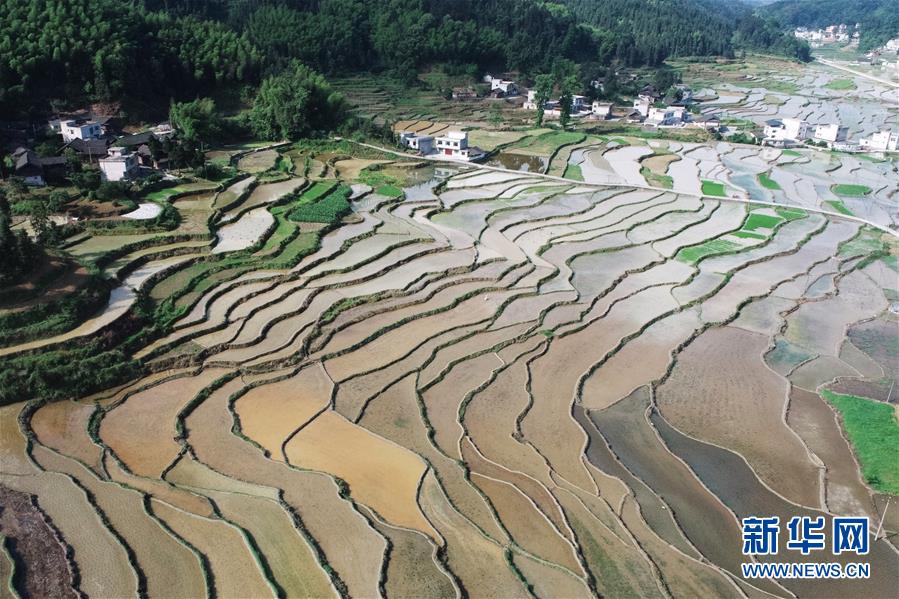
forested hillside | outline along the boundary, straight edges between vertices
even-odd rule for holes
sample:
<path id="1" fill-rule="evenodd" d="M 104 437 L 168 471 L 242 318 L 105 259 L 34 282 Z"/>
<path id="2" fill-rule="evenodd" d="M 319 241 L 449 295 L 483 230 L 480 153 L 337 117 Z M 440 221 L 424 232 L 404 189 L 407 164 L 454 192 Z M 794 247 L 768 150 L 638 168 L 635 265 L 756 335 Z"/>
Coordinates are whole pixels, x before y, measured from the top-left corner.
<path id="1" fill-rule="evenodd" d="M 819 28 L 842 23 L 850 25 L 860 24 L 859 48 L 864 52 L 880 46 L 890 39 L 899 36 L 899 0 L 854 0 L 850 2 L 843 0 L 781 0 L 761 9 L 765 14 L 774 17 L 786 26 Z"/>
<path id="2" fill-rule="evenodd" d="M 755 15 L 750 7 L 739 2 L 718 0 L 563 0 L 577 18 L 595 27 L 611 32 L 617 39 L 619 50 L 629 64 L 658 64 L 670 56 L 732 55 L 735 50 L 755 50 L 805 60 L 809 58 L 807 45 L 784 33 L 777 23 L 767 21 Z"/>
<path id="3" fill-rule="evenodd" d="M 176 18 L 163 13 L 149 13 L 139 6 L 115 0 L 0 0 L 0 110 L 10 114 L 23 107 L 40 106 L 47 100 L 64 98 L 75 100 L 83 97 L 104 101 L 129 98 L 142 104 L 160 101 L 167 106 L 169 97 L 189 97 L 222 83 L 243 81 L 255 78 L 261 55 L 244 37 L 221 23 L 198 20 L 188 16 Z"/>
<path id="4" fill-rule="evenodd" d="M 530 74 L 549 71 L 560 59 L 606 65 L 616 61 L 627 66 L 658 65 L 668 56 L 731 55 L 736 47 L 762 50 L 803 58 L 802 45 L 750 13 L 748 9 L 709 4 L 710 0 L 566 0 L 565 4 L 527 0 L 251 0 L 0 0 L 0 107 L 7 113 L 46 111 L 55 99 L 56 105 L 89 101 L 122 101 L 127 110 L 136 114 L 151 106 L 166 106 L 169 100 L 213 94 L 218 87 L 252 86 L 297 59 L 321 72 L 373 71 L 412 81 L 421 68 L 438 63 L 465 73 L 487 68 L 518 70 Z"/>

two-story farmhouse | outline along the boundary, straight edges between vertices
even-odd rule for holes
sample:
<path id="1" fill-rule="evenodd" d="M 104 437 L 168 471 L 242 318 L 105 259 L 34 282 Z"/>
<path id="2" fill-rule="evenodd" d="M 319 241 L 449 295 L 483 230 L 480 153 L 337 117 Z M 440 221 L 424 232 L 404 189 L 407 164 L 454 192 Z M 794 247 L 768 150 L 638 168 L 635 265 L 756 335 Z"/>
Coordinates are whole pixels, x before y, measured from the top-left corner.
<path id="1" fill-rule="evenodd" d="M 108 156 L 99 160 L 99 165 L 102 175 L 103 180 L 113 182 L 127 180 L 135 177 L 139 170 L 138 156 L 135 153 L 119 146 L 109 148 L 108 152 Z"/>
<path id="2" fill-rule="evenodd" d="M 65 143 L 71 142 L 76 139 L 83 140 L 100 139 L 104 133 L 102 124 L 96 120 L 88 119 L 73 119 L 61 121 L 59 125 L 61 134 Z"/>

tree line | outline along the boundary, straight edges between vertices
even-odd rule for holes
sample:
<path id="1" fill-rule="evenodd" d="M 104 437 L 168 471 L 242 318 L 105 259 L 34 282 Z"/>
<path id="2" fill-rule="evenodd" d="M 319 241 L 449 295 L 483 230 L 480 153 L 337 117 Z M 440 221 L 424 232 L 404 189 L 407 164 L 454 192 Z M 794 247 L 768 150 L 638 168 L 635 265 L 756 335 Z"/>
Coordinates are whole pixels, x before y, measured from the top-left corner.
<path id="1" fill-rule="evenodd" d="M 434 64 L 518 71 L 532 75 L 549 72 L 558 59 L 581 63 L 659 66 L 668 56 L 731 55 L 737 46 L 804 58 L 801 44 L 745 9 L 728 8 L 721 0 L 603 0 L 565 0 L 560 4 L 531 0 L 284 0 L 111 0 L 0 0 L 0 107 L 8 114 L 46 110 L 54 101 L 122 101 L 127 112 L 145 114 L 169 102 L 213 93 L 217 89 L 258 85 L 263 78 L 278 73 L 298 60 L 325 75 L 353 71 L 380 71 L 411 82 L 422 68 Z"/>

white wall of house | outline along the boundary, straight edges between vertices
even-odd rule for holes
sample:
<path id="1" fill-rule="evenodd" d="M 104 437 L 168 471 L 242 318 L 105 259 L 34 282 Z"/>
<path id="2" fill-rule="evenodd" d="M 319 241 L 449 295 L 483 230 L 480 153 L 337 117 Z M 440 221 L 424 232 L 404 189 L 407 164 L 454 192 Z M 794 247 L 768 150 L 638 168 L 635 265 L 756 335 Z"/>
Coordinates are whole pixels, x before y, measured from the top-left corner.
<path id="1" fill-rule="evenodd" d="M 435 143 L 438 154 L 444 157 L 467 161 L 477 158 L 483 154 L 474 154 L 469 146 L 467 133 L 463 132 L 450 132 L 443 136 L 435 138 Z"/>
<path id="2" fill-rule="evenodd" d="M 815 127 L 814 132 L 814 139 L 821 141 L 825 141 L 830 143 L 843 142 L 848 138 L 848 127 L 837 124 L 820 124 Z"/>
<path id="3" fill-rule="evenodd" d="M 859 147 L 864 150 L 875 151 L 895 151 L 899 150 L 899 133 L 894 133 L 890 130 L 883 130 L 859 141 Z"/>
<path id="4" fill-rule="evenodd" d="M 791 118 L 786 118 L 782 120 L 784 125 L 787 139 L 796 140 L 802 140 L 809 137 L 811 128 L 807 122 L 803 120 Z"/>
<path id="5" fill-rule="evenodd" d="M 102 135 L 102 126 L 98 123 L 91 121 L 78 123 L 78 121 L 64 121 L 60 123 L 60 129 L 64 142 L 68 143 L 76 139 L 86 140 L 91 139 L 99 139 Z"/>
<path id="6" fill-rule="evenodd" d="M 139 168 L 138 162 L 136 154 L 132 152 L 128 152 L 121 148 L 110 148 L 109 156 L 99 160 L 99 165 L 103 180 L 115 182 L 129 179 L 135 175 Z"/>
<path id="7" fill-rule="evenodd" d="M 764 129 L 764 134 L 765 138 L 771 141 L 799 141 L 810 138 L 811 128 L 807 122 L 803 120 L 791 118 L 783 118 L 780 126 L 774 125 L 767 125 Z"/>
<path id="8" fill-rule="evenodd" d="M 420 151 L 423 154 L 428 154 L 433 152 L 434 144 L 434 138 L 431 136 L 419 136 L 413 132 L 402 132 L 400 135 L 400 140 L 401 144 L 408 148 Z"/>
<path id="9" fill-rule="evenodd" d="M 682 107 L 673 107 L 659 108 L 651 107 L 649 109 L 646 122 L 657 126 L 671 126 L 678 125 L 686 121 L 686 110 Z"/>
<path id="10" fill-rule="evenodd" d="M 592 114 L 598 117 L 603 118 L 608 118 L 611 114 L 612 104 L 602 103 L 598 101 L 594 101 L 592 104 L 592 108 L 591 110 Z"/>
<path id="11" fill-rule="evenodd" d="M 633 109 L 639 112 L 641 116 L 646 117 L 648 116 L 651 105 L 651 101 L 649 98 L 641 96 L 634 100 Z"/>
<path id="12" fill-rule="evenodd" d="M 508 96 L 514 96 L 519 94 L 519 87 L 513 81 L 496 78 L 492 78 L 490 81 L 491 85 L 491 90 L 500 90 Z"/>

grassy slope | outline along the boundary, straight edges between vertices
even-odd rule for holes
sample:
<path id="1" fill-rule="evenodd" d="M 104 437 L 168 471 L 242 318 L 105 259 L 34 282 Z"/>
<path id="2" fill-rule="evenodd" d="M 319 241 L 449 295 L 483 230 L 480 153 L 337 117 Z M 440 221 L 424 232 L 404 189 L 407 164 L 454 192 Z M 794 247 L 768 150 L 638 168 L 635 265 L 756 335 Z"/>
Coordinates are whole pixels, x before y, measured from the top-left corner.
<path id="1" fill-rule="evenodd" d="M 895 406 L 861 397 L 839 394 L 824 390 L 820 394 L 839 411 L 843 426 L 859 460 L 865 480 L 875 489 L 899 496 L 899 423 L 897 419 Z"/>

